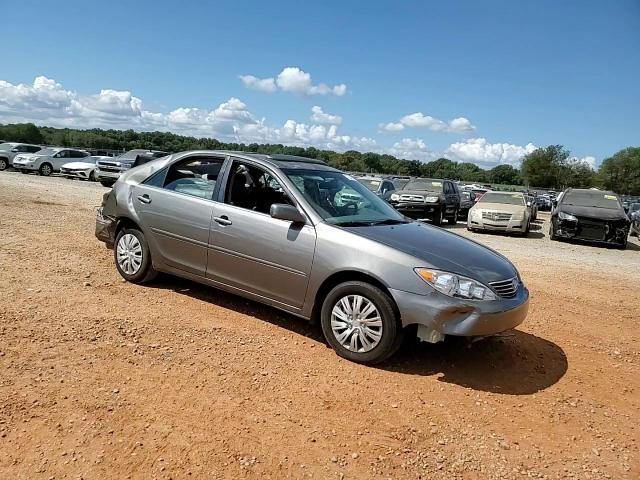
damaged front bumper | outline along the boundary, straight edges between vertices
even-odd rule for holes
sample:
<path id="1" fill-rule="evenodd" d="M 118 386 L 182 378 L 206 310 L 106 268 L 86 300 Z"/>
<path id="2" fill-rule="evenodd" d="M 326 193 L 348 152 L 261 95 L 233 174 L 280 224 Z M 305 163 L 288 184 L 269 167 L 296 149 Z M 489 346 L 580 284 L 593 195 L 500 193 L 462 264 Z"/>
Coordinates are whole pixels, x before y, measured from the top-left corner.
<path id="1" fill-rule="evenodd" d="M 552 219 L 555 236 L 560 238 L 577 240 L 596 243 L 606 243 L 620 245 L 626 244 L 630 226 L 629 223 L 623 220 L 587 220 L 578 218 L 577 220 L 562 220 L 556 217 Z"/>
<path id="2" fill-rule="evenodd" d="M 426 327 L 427 332 L 431 332 L 432 341 L 441 340 L 445 335 L 462 336 L 485 336 L 497 334 L 516 327 L 524 321 L 528 312 L 529 300 L 529 292 L 521 282 L 513 298 L 499 298 L 489 301 L 476 301 L 446 296 L 438 292 L 433 292 L 423 295 L 392 289 L 391 293 L 399 309 L 403 327 L 414 324 Z"/>

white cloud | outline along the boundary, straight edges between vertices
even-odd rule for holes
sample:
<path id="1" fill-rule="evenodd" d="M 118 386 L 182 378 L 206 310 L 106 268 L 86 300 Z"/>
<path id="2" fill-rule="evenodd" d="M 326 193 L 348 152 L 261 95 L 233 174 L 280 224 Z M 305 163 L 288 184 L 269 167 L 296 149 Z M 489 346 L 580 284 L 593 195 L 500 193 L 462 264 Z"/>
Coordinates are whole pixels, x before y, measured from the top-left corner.
<path id="1" fill-rule="evenodd" d="M 266 92 L 274 93 L 277 89 L 303 96 L 320 95 L 325 95 L 344 96 L 347 92 L 347 86 L 343 84 L 332 86 L 323 83 L 317 84 L 313 84 L 310 74 L 297 67 L 286 67 L 275 77 L 261 78 L 251 75 L 242 75 L 239 77 L 245 86 L 249 88 Z"/>
<path id="2" fill-rule="evenodd" d="M 342 118 L 341 116 L 329 114 L 324 112 L 320 106 L 313 106 L 311 110 L 312 110 L 311 121 L 322 124 L 339 125 L 342 123 Z"/>
<path id="3" fill-rule="evenodd" d="M 445 152 L 450 159 L 466 162 L 471 162 L 486 167 L 492 167 L 499 164 L 504 164 L 517 165 L 523 156 L 534 151 L 537 147 L 530 143 L 525 146 L 516 145 L 505 143 L 490 143 L 484 138 L 472 138 L 462 142 L 457 142 L 450 145 Z"/>
<path id="4" fill-rule="evenodd" d="M 597 166 L 597 161 L 595 157 L 593 156 L 586 156 L 581 158 L 577 157 L 572 157 L 571 160 L 588 165 L 591 169 L 596 170 Z"/>
<path id="5" fill-rule="evenodd" d="M 417 112 L 402 117 L 398 122 L 392 122 L 379 124 L 379 130 L 384 131 L 395 132 L 404 130 L 406 128 L 425 128 L 432 131 L 445 132 L 462 133 L 474 131 L 476 127 L 465 117 L 459 117 L 447 122 L 429 115 L 426 115 L 421 112 Z"/>
<path id="6" fill-rule="evenodd" d="M 270 78 L 260 79 L 252 75 L 242 75 L 238 78 L 240 78 L 244 85 L 248 88 L 265 92 L 271 93 L 276 91 L 277 89 L 274 78 Z"/>
<path id="7" fill-rule="evenodd" d="M 423 140 L 418 138 L 414 139 L 408 138 L 404 138 L 398 142 L 394 143 L 392 147 L 388 149 L 385 153 L 404 159 L 425 161 L 430 160 L 434 157 L 434 153 L 429 150 L 426 144 Z"/>

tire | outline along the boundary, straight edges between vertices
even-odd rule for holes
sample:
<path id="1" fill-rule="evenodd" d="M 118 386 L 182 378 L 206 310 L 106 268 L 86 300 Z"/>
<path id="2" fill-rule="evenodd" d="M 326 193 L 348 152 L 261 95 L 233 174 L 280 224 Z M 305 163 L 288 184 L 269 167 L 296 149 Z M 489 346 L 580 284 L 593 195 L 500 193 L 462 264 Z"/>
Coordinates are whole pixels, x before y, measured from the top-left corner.
<path id="1" fill-rule="evenodd" d="M 117 269 L 120 274 L 126 281 L 137 284 L 143 284 L 152 281 L 157 275 L 157 271 L 153 268 L 151 256 L 149 248 L 143 233 L 139 230 L 131 228 L 124 228 L 119 231 L 116 237 L 114 248 L 114 259 Z M 131 252 L 128 262 L 124 259 L 119 260 L 120 255 Z M 135 258 L 139 259 L 137 262 Z"/>
<path id="2" fill-rule="evenodd" d="M 549 232 L 550 240 L 555 241 L 559 240 L 558 239 L 557 235 L 555 234 L 555 230 L 553 224 L 553 223 L 551 220 Z"/>
<path id="3" fill-rule="evenodd" d="M 51 164 L 45 162 L 39 167 L 38 171 L 39 175 L 44 176 L 50 176 L 53 172 L 53 168 Z"/>
<path id="4" fill-rule="evenodd" d="M 111 180 L 99 180 L 100 184 L 104 187 L 111 188 L 115 182 Z"/>
<path id="5" fill-rule="evenodd" d="M 20 172 L 23 174 L 27 174 L 29 173 L 28 170 L 22 169 L 20 169 Z"/>
<path id="6" fill-rule="evenodd" d="M 432 220 L 432 223 L 437 226 L 441 226 L 444 220 L 444 207 L 441 207 L 438 211 L 434 216 Z"/>
<path id="7" fill-rule="evenodd" d="M 90 181 L 95 182 L 96 180 L 95 175 L 95 171 L 91 171 L 88 177 L 88 181 Z"/>
<path id="8" fill-rule="evenodd" d="M 454 212 L 453 216 L 447 219 L 449 225 L 456 225 L 458 221 L 458 210 L 457 208 Z"/>
<path id="9" fill-rule="evenodd" d="M 392 299 L 380 289 L 368 283 L 360 281 L 347 281 L 333 288 L 324 299 L 321 311 L 321 325 L 326 340 L 338 355 L 351 361 L 363 364 L 374 364 L 382 362 L 395 353 L 401 344 L 404 333 L 400 325 L 398 313 Z M 379 321 L 354 326 L 358 318 L 349 318 L 348 311 L 356 307 L 359 298 L 359 311 L 365 313 L 364 320 L 379 317 Z M 343 316 L 344 320 L 337 316 L 335 312 Z M 367 313 L 371 305 L 374 310 Z"/>
<path id="10" fill-rule="evenodd" d="M 8 162 L 6 158 L 0 158 L 0 171 L 3 171 L 7 169 L 8 167 Z"/>

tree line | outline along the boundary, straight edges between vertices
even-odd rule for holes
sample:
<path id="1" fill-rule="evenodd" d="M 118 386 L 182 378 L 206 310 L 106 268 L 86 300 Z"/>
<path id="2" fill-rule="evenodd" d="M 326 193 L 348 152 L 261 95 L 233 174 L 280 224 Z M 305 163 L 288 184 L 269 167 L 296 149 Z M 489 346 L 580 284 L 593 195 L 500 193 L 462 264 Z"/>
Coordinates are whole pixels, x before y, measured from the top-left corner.
<path id="1" fill-rule="evenodd" d="M 131 130 L 80 129 L 39 127 L 31 123 L 0 125 L 0 140 L 95 149 L 124 151 L 136 148 L 142 148 L 172 152 L 196 149 L 231 150 L 269 154 L 280 153 L 324 160 L 330 165 L 345 171 L 455 179 L 469 182 L 529 186 L 533 188 L 551 188 L 559 190 L 568 187 L 600 187 L 623 194 L 640 195 L 640 147 L 629 147 L 604 160 L 598 170 L 594 170 L 587 164 L 572 157 L 570 152 L 561 145 L 552 145 L 538 149 L 524 156 L 520 168 L 504 164 L 486 170 L 470 162 L 458 162 L 443 158 L 428 162 L 396 158 L 392 155 L 369 152 L 363 153 L 353 150 L 338 152 L 310 147 L 287 146 L 280 144 L 263 144 L 225 143 L 212 138 L 199 138 L 164 132 L 138 132 Z"/>

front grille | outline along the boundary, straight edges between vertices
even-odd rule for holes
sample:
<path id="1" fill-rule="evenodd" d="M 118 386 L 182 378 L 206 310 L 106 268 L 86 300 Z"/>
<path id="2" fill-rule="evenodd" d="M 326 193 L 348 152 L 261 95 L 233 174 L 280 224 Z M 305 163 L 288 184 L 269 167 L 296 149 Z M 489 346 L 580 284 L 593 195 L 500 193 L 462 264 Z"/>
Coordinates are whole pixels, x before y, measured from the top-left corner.
<path id="1" fill-rule="evenodd" d="M 590 240 L 599 241 L 604 239 L 606 231 L 606 227 L 604 223 L 583 218 L 578 217 L 579 232 L 578 236 L 586 240 Z"/>
<path id="2" fill-rule="evenodd" d="M 404 194 L 400 195 L 400 201 L 411 202 L 424 202 L 424 197 L 421 195 Z"/>
<path id="3" fill-rule="evenodd" d="M 488 220 L 502 222 L 507 222 L 511 220 L 512 214 L 508 213 L 498 212 L 493 212 L 483 211 L 482 216 L 483 220 Z"/>
<path id="4" fill-rule="evenodd" d="M 102 171 L 113 172 L 121 172 L 121 168 L 120 167 L 112 166 L 107 166 L 102 165 L 98 166 L 98 169 Z"/>
<path id="5" fill-rule="evenodd" d="M 518 289 L 519 283 L 518 279 L 514 277 L 510 279 L 501 281 L 491 282 L 489 284 L 493 289 L 500 297 L 507 298 L 512 298 L 515 296 Z"/>

